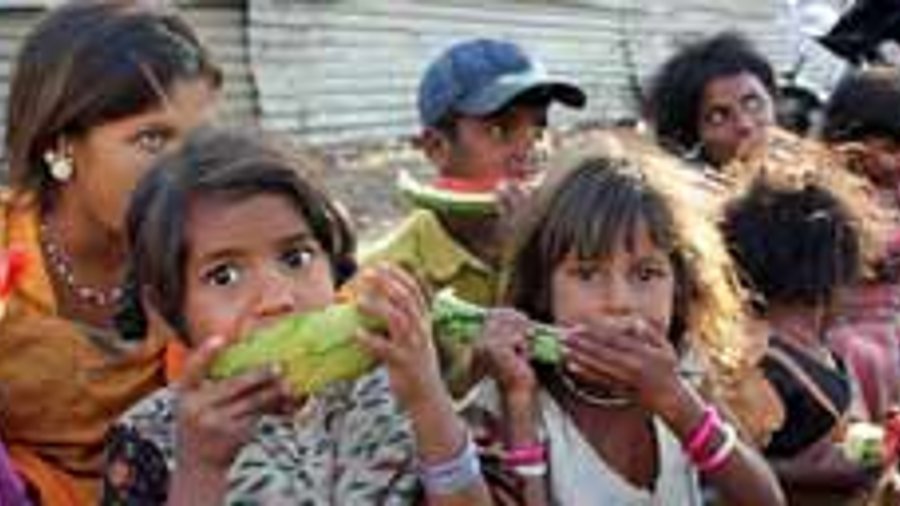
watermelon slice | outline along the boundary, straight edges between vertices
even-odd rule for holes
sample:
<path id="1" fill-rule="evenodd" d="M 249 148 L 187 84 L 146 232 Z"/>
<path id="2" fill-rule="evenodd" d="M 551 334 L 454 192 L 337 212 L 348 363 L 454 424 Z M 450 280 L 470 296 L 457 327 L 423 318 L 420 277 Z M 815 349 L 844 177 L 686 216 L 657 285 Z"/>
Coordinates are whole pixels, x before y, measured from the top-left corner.
<path id="1" fill-rule="evenodd" d="M 479 216 L 496 214 L 498 210 L 496 197 L 493 191 L 499 180 L 484 181 L 476 180 L 472 182 L 456 178 L 439 178 L 432 186 L 418 182 L 406 171 L 401 171 L 398 176 L 397 185 L 402 195 L 414 205 L 428 209 L 460 215 Z"/>

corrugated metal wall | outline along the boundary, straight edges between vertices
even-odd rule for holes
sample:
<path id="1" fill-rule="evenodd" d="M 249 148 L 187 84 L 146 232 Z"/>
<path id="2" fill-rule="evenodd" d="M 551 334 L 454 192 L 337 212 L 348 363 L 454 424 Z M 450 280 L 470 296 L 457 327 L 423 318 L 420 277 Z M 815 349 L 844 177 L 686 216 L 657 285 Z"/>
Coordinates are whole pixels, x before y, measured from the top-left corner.
<path id="1" fill-rule="evenodd" d="M 585 112 L 556 111 L 555 123 L 606 121 L 634 113 L 634 83 L 643 79 L 680 43 L 730 26 L 749 32 L 781 68 L 790 67 L 792 57 L 787 34 L 784 0 L 497 0 L 488 2 L 465 0 L 177 0 L 226 70 L 224 120 L 228 122 L 252 122 L 261 117 L 268 127 L 308 141 L 329 144 L 345 141 L 377 141 L 395 139 L 416 131 L 415 86 L 426 63 L 454 40 L 480 35 L 514 39 L 543 59 L 552 71 L 580 81 L 590 94 L 590 109 Z M 10 60 L 23 35 L 42 11 L 35 9 L 0 9 L 0 103 L 6 98 Z"/>
<path id="2" fill-rule="evenodd" d="M 179 3 L 179 8 L 196 29 L 200 37 L 207 43 L 215 58 L 223 67 L 225 77 L 223 93 L 225 98 L 221 112 L 221 120 L 230 123 L 255 123 L 258 117 L 255 87 L 249 65 L 246 23 L 247 13 L 244 0 L 184 0 Z M 5 110 L 13 59 L 25 35 L 44 13 L 43 9 L 0 9 L 0 136 L 5 124 Z M 0 161 L 2 161 L 2 146 L 0 146 Z"/>
<path id="3" fill-rule="evenodd" d="M 9 92 L 9 82 L 15 56 L 24 35 L 38 18 L 41 11 L 36 9 L 12 9 L 4 10 L 0 9 L 0 139 L 5 138 L 6 110 L 7 97 Z M 0 169 L 5 166 L 3 155 L 2 141 L 0 144 Z"/>
<path id="4" fill-rule="evenodd" d="M 221 110 L 220 119 L 227 123 L 236 124 L 256 123 L 258 116 L 257 99 L 254 79 L 249 63 L 249 45 L 247 41 L 247 13 L 245 0 L 181 0 L 179 8 L 196 29 L 199 35 L 210 49 L 218 63 L 222 66 L 225 77 L 223 91 L 224 101 Z"/>
<path id="5" fill-rule="evenodd" d="M 456 40 L 481 35 L 514 39 L 543 59 L 551 71 L 577 79 L 590 94 L 590 108 L 587 112 L 557 114 L 557 124 L 617 119 L 634 113 L 633 85 L 672 52 L 673 45 L 731 26 L 752 34 L 778 65 L 784 67 L 789 56 L 783 25 L 782 0 L 751 1 L 685 0 L 499 1 L 451 0 L 439 2 L 424 0 L 334 0 L 330 1 L 253 0 L 250 4 L 250 58 L 257 77 L 261 115 L 266 126 L 319 143 L 396 138 L 416 131 L 415 86 L 424 67 L 439 51 Z"/>

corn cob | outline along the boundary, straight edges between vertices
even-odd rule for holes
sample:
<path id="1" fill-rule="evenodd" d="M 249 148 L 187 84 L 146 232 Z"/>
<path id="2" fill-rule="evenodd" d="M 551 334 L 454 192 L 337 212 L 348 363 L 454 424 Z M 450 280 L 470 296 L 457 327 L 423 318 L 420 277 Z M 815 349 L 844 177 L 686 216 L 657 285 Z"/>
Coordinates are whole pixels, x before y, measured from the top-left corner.
<path id="1" fill-rule="evenodd" d="M 863 422 L 854 422 L 849 425 L 842 444 L 845 456 L 853 462 L 865 467 L 879 467 L 885 457 L 883 445 L 885 434 L 884 428 L 879 425 Z"/>
<path id="2" fill-rule="evenodd" d="M 279 364 L 282 368 L 285 379 L 297 395 L 315 393 L 334 381 L 356 378 L 372 368 L 375 360 L 358 346 L 354 338 L 356 331 L 365 326 L 371 327 L 373 323 L 367 318 L 360 314 L 353 302 L 333 305 L 323 310 L 290 316 L 269 327 L 257 331 L 224 351 L 216 360 L 211 370 L 211 376 L 215 378 L 229 377 L 265 365 Z"/>
<path id="3" fill-rule="evenodd" d="M 359 313 L 354 303 L 332 305 L 324 310 L 290 316 L 272 326 L 258 331 L 230 347 L 216 360 L 211 371 L 213 378 L 228 377 L 263 365 L 278 364 L 282 366 L 285 378 L 298 395 L 315 393 L 334 381 L 356 378 L 372 368 L 376 362 L 355 342 L 354 335 L 359 328 L 377 328 L 379 323 Z M 472 344 L 480 335 L 488 313 L 485 309 L 458 299 L 448 289 L 437 293 L 432 303 L 433 332 L 437 340 L 464 346 Z M 530 330 L 533 360 L 546 363 L 557 363 L 562 359 L 556 328 L 541 324 L 534 324 Z"/>
<path id="4" fill-rule="evenodd" d="M 462 300 L 456 297 L 451 290 L 442 290 L 436 294 L 432 304 L 432 318 L 435 338 L 440 342 L 457 345 L 462 344 L 471 344 L 480 336 L 487 317 L 487 310 L 479 306 Z M 559 329 L 545 324 L 533 323 L 528 331 L 531 347 L 530 354 L 533 361 L 549 364 L 556 364 L 562 361 L 562 353 L 559 341 Z"/>

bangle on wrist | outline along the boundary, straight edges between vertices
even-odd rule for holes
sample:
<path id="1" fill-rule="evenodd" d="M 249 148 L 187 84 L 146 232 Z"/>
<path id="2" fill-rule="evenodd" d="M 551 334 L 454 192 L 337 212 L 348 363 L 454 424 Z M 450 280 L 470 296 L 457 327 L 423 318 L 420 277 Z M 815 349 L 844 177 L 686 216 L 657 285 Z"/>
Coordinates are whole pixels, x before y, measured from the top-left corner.
<path id="1" fill-rule="evenodd" d="M 706 473 L 713 473 L 721 469 L 726 464 L 728 459 L 735 449 L 737 442 L 737 436 L 736 431 L 733 426 L 727 423 L 722 424 L 723 441 L 717 449 L 703 460 L 697 463 L 697 466 L 700 471 Z"/>
<path id="2" fill-rule="evenodd" d="M 512 467 L 513 472 L 522 477 L 529 478 L 533 478 L 546 476 L 548 469 L 546 462 L 523 465 L 519 465 Z"/>
<path id="3" fill-rule="evenodd" d="M 700 422 L 688 435 L 687 441 L 684 446 L 686 452 L 691 459 L 695 462 L 700 461 L 707 447 L 710 443 L 714 434 L 720 429 L 723 423 L 716 409 L 712 405 L 707 405 L 703 411 L 703 415 Z"/>
<path id="4" fill-rule="evenodd" d="M 517 466 L 527 465 L 546 464 L 546 455 L 545 446 L 540 443 L 532 443 L 532 444 L 517 446 L 506 450 L 503 457 L 503 463 L 508 467 L 513 468 Z"/>
<path id="5" fill-rule="evenodd" d="M 433 495 L 450 495 L 458 493 L 476 484 L 481 478 L 481 470 L 477 450 L 470 434 L 466 432 L 465 441 L 462 448 L 452 457 L 445 461 L 434 464 L 419 466 L 419 476 L 427 492 Z"/>

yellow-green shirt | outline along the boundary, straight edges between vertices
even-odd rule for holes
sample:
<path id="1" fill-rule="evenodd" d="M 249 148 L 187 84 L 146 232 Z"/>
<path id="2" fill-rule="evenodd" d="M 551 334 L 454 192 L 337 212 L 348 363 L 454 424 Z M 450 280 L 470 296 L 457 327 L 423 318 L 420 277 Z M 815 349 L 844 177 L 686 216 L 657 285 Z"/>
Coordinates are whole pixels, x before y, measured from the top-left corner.
<path id="1" fill-rule="evenodd" d="M 486 307 L 497 303 L 499 294 L 499 276 L 496 270 L 478 258 L 452 237 L 432 211 L 417 209 L 396 229 L 385 238 L 362 248 L 359 257 L 361 265 L 370 265 L 380 262 L 391 262 L 409 269 L 436 291 L 446 287 L 452 287 L 458 297 Z"/>
<path id="2" fill-rule="evenodd" d="M 396 229 L 383 239 L 363 248 L 358 257 L 362 265 L 370 265 L 380 262 L 394 263 L 412 271 L 434 291 L 451 286 L 458 297 L 483 306 L 491 306 L 497 304 L 500 291 L 500 277 L 497 271 L 478 258 L 452 237 L 432 211 L 417 209 Z M 457 397 L 465 394 L 470 385 L 469 373 L 473 349 L 465 344 L 442 341 L 438 335 L 437 343 L 445 379 L 451 392 Z"/>

